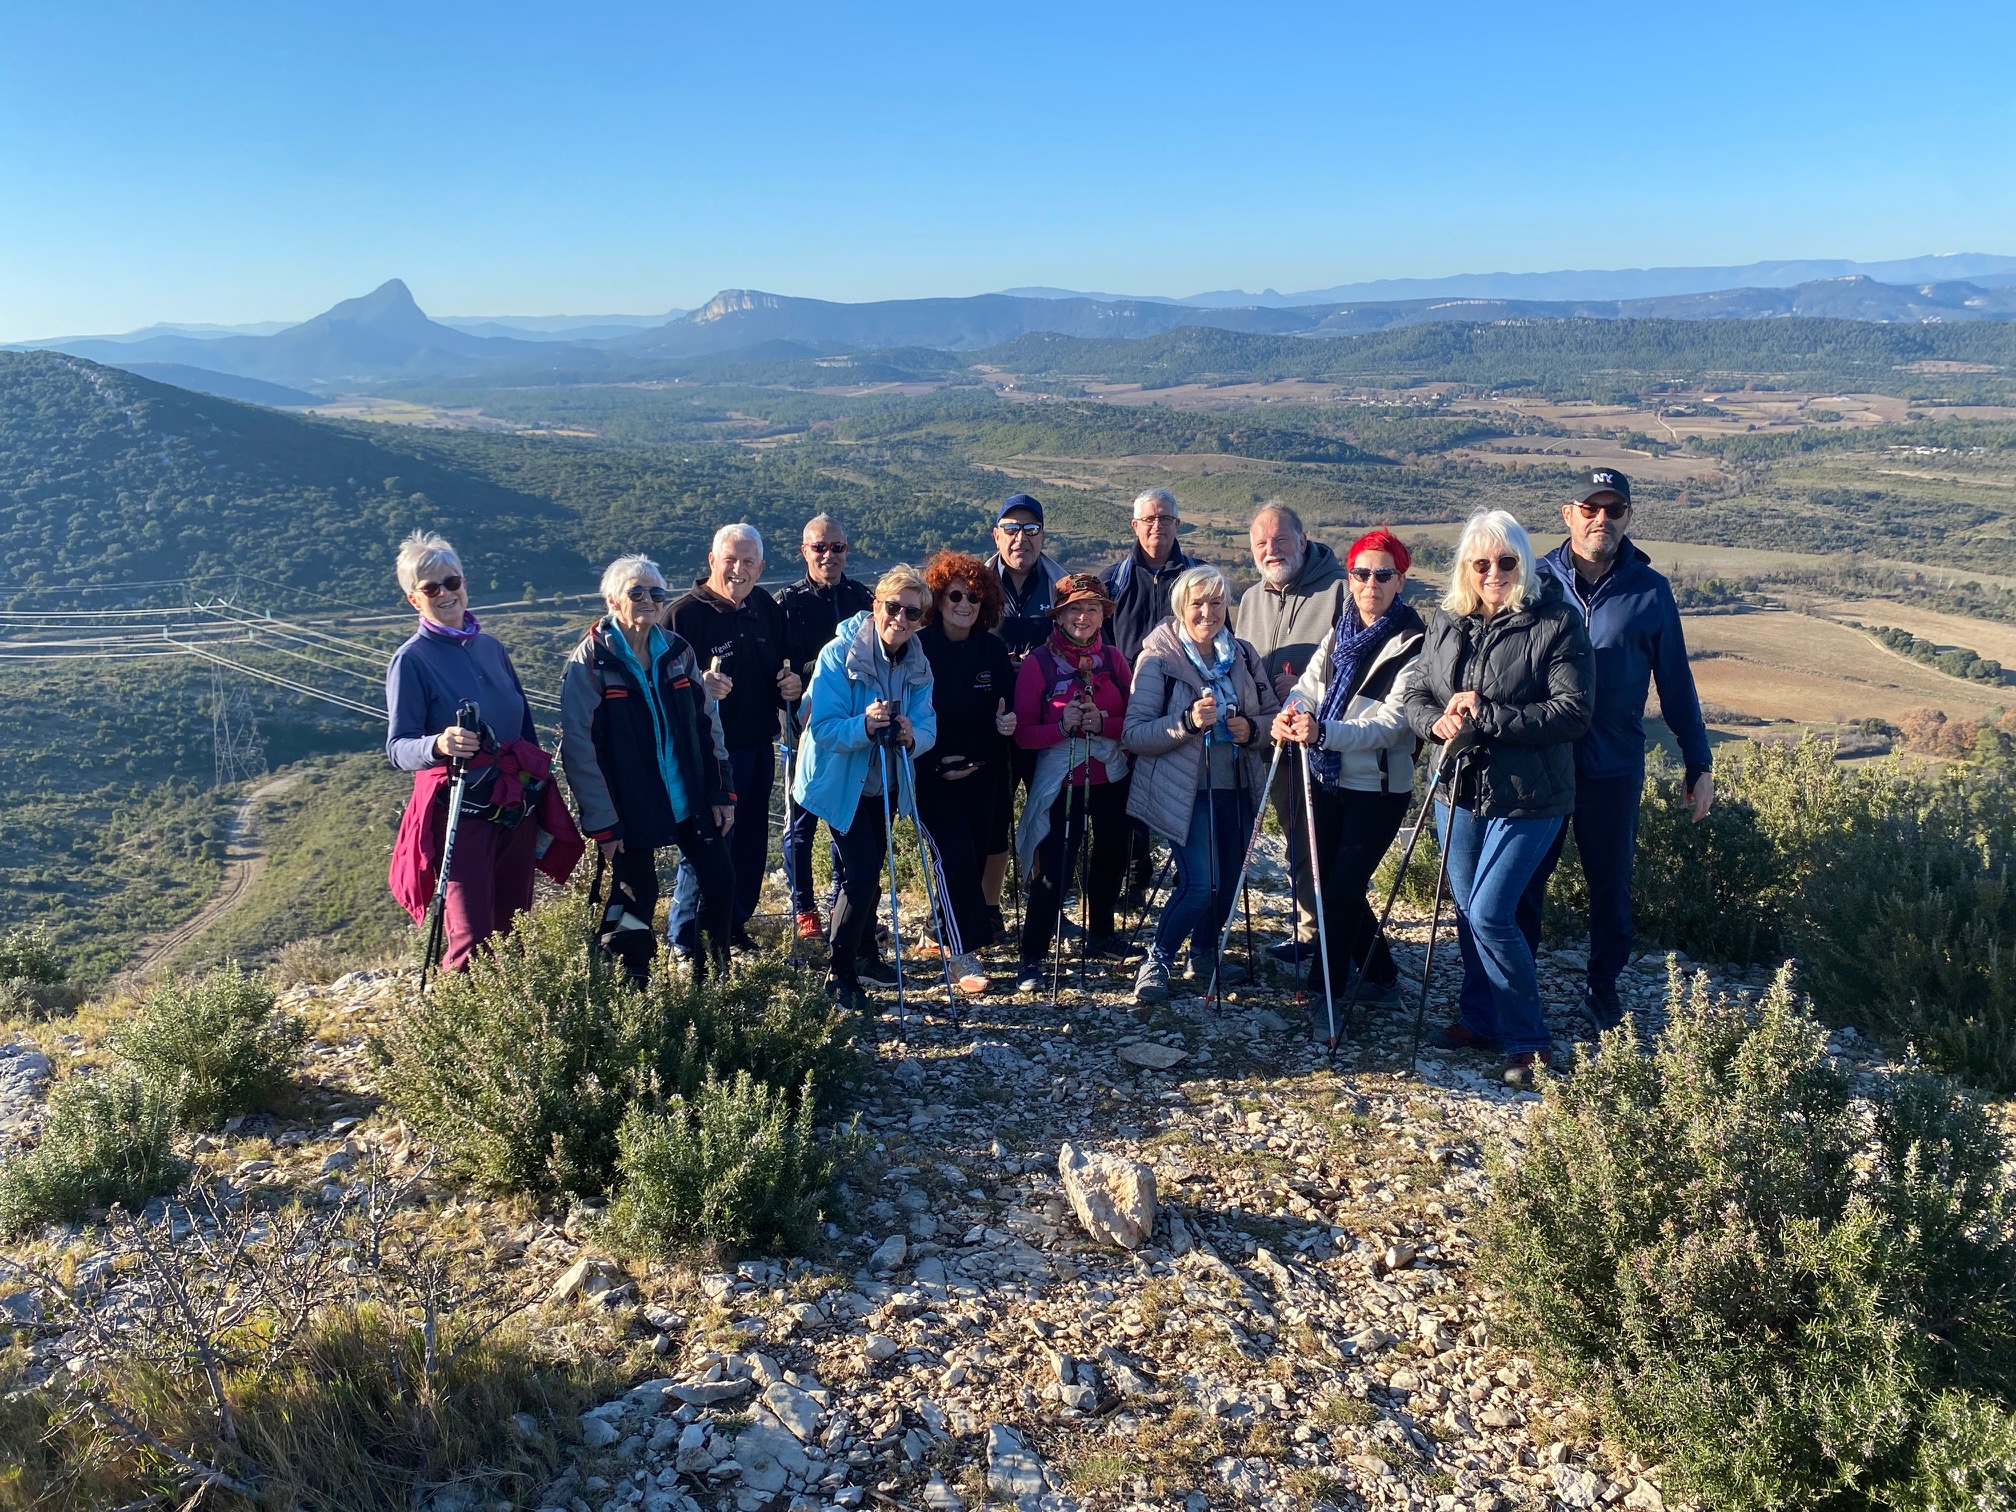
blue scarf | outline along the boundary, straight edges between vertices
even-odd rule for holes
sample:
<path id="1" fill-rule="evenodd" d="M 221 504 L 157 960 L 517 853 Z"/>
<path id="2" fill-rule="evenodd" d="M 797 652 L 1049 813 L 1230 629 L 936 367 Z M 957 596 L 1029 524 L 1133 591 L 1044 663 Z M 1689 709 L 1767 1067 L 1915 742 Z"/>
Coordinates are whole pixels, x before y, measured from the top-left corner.
<path id="1" fill-rule="evenodd" d="M 1344 718 L 1351 696 L 1376 654 L 1397 629 L 1397 616 L 1403 600 L 1397 595 L 1385 611 L 1369 625 L 1364 625 L 1354 606 L 1348 607 L 1338 624 L 1331 655 L 1330 670 L 1317 716 L 1325 724 Z M 1341 778 L 1342 754 L 1317 747 L 1310 752 L 1313 774 L 1326 786 L 1335 786 Z M 1354 626 L 1348 634 L 1342 632 L 1347 620 Z"/>
<path id="2" fill-rule="evenodd" d="M 1216 702 L 1217 714 L 1213 738 L 1230 741 L 1228 719 L 1236 710 L 1236 695 L 1231 675 L 1234 656 L 1234 643 L 1229 627 L 1221 627 L 1213 643 L 1214 663 L 1208 667 L 1191 638 L 1179 632 L 1178 637 L 1189 660 L 1205 681 Z"/>
<path id="3" fill-rule="evenodd" d="M 652 627 L 647 644 L 648 667 L 641 664 L 612 616 L 604 620 L 608 630 L 607 639 L 638 681 L 653 723 L 654 745 L 658 768 L 676 823 L 691 818 L 693 805 L 679 771 L 672 743 L 668 712 L 662 706 L 653 674 L 657 661 L 670 647 L 659 627 Z"/>

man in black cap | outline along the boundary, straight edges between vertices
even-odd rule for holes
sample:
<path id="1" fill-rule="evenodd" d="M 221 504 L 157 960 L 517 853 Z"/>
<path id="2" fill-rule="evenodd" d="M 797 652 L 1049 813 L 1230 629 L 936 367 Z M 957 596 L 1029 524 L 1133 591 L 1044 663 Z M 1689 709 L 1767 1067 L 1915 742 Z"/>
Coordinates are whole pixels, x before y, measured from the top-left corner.
<path id="1" fill-rule="evenodd" d="M 993 534 L 996 553 L 987 564 L 1000 581 L 1005 603 L 999 631 L 1017 665 L 1024 654 L 1047 640 L 1054 626 L 1049 614 L 1057 581 L 1064 575 L 1059 564 L 1045 553 L 1044 507 L 1033 495 L 1019 493 L 1008 496 L 999 508 Z M 1000 903 L 1002 886 L 1008 870 L 1014 787 L 1019 781 L 1025 788 L 1034 769 L 1034 754 L 1017 749 L 1012 760 L 1000 767 L 993 851 L 983 867 L 982 892 L 997 929 L 1002 925 Z"/>
<path id="2" fill-rule="evenodd" d="M 1571 501 L 1561 507 L 1569 538 L 1539 562 L 1581 609 L 1595 653 L 1594 713 L 1588 732 L 1576 743 L 1576 802 L 1572 822 L 1588 886 L 1590 913 L 1585 1009 L 1600 1030 L 1622 1018 L 1617 982 L 1632 949 L 1631 887 L 1645 763 L 1643 717 L 1649 689 L 1656 682 L 1663 719 L 1679 743 L 1685 768 L 1684 795 L 1696 823 L 1706 817 L 1714 800 L 1709 743 L 1687 656 L 1678 609 L 1668 581 L 1627 537 L 1632 508 L 1630 480 L 1612 467 L 1585 470 Z M 1546 886 L 1562 851 L 1568 826 L 1564 826 L 1521 900 L 1518 922 L 1537 950 Z"/>

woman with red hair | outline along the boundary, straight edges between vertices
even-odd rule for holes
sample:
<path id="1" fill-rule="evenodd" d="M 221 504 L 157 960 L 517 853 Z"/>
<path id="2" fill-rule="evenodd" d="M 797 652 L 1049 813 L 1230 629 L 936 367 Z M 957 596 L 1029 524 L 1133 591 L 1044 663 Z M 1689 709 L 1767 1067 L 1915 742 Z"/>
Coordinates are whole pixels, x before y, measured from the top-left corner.
<path id="1" fill-rule="evenodd" d="M 982 869 L 993 844 L 1000 784 L 1017 718 L 1012 708 L 1014 681 L 1007 645 L 996 632 L 1005 603 L 998 577 L 976 556 L 944 549 L 925 564 L 925 580 L 933 596 L 934 618 L 918 635 L 933 672 L 939 743 L 917 767 L 917 800 L 920 818 L 940 856 L 952 926 L 945 946 L 953 953 L 953 978 L 963 991 L 979 994 L 989 985 L 974 953 L 994 941 L 996 928 L 982 894 Z"/>
<path id="2" fill-rule="evenodd" d="M 1366 974 L 1359 1002 L 1394 1007 L 1399 1001 L 1397 970 L 1366 897 L 1371 877 L 1396 834 L 1412 796 L 1415 735 L 1404 714 L 1404 700 L 1425 635 L 1425 622 L 1402 598 L 1411 557 L 1405 544 L 1383 526 L 1358 537 L 1344 555 L 1351 604 L 1318 646 L 1273 727 L 1274 738 L 1311 746 L 1312 801 L 1326 905 L 1324 927 L 1331 959 L 1312 965 L 1311 986 L 1320 986 L 1326 971 L 1340 996 L 1354 970 Z M 1316 1026 L 1318 1039 L 1328 1041 L 1327 1018 Z M 1322 1013 L 1320 995 L 1312 999 L 1312 1018 Z"/>

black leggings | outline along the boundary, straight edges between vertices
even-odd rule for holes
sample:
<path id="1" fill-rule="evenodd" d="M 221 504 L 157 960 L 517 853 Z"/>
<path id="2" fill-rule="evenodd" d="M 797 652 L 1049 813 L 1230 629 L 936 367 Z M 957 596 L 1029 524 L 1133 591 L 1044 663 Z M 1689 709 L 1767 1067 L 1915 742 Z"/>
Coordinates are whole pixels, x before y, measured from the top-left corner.
<path id="1" fill-rule="evenodd" d="M 1324 927 L 1332 963 L 1338 968 L 1331 980 L 1341 987 L 1349 967 L 1363 970 L 1368 984 L 1385 986 L 1397 979 L 1397 969 L 1384 938 L 1377 935 L 1377 917 L 1366 895 L 1371 879 L 1391 844 L 1411 803 L 1411 795 L 1333 788 L 1317 782 L 1313 787 L 1318 853 L 1323 859 Z"/>
<path id="2" fill-rule="evenodd" d="M 836 835 L 844 869 L 844 881 L 831 913 L 830 944 L 831 972 L 836 981 L 849 986 L 858 985 L 858 959 L 874 925 L 881 892 L 886 885 L 887 836 L 883 817 L 884 796 L 863 794 L 845 831 Z"/>
<path id="3" fill-rule="evenodd" d="M 968 778 L 951 782 L 919 775 L 916 790 L 920 817 L 942 862 L 947 896 L 962 951 L 972 952 L 990 943 L 991 922 L 981 893 L 982 869 L 993 842 L 998 779 L 985 769 Z"/>
<path id="4" fill-rule="evenodd" d="M 695 954 L 695 976 L 704 978 L 709 963 L 725 974 L 731 929 L 733 874 L 726 843 L 709 823 L 705 828 L 692 818 L 677 825 L 674 837 L 684 861 L 692 866 L 700 889 L 696 925 L 704 948 Z M 655 850 L 628 845 L 611 859 L 609 905 L 622 907 L 651 927 L 660 893 Z M 657 932 L 653 926 L 642 933 L 642 942 L 633 946 L 627 942 L 619 955 L 626 971 L 641 987 L 647 980 Z"/>
<path id="5" fill-rule="evenodd" d="M 1066 883 L 1075 873 L 1089 816 L 1091 841 L 1085 897 L 1090 935 L 1095 939 L 1115 933 L 1114 912 L 1127 862 L 1128 828 L 1124 790 L 1114 783 L 1062 788 L 1050 810 L 1048 831 L 1037 851 L 1033 878 L 1024 878 L 1026 902 L 1020 949 L 1022 962 L 1040 962 L 1048 955 L 1057 928 Z"/>

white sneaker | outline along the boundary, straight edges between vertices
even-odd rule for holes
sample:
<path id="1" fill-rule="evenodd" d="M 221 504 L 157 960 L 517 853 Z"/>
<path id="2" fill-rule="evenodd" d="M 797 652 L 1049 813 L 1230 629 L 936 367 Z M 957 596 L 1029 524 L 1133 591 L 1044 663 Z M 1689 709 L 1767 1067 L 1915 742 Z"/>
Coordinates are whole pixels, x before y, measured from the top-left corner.
<path id="1" fill-rule="evenodd" d="M 952 981 L 959 990 L 969 995 L 977 996 L 987 991 L 991 983 L 976 955 L 970 953 L 953 955 L 949 964 Z"/>

